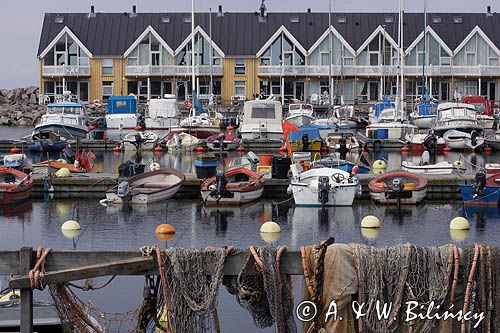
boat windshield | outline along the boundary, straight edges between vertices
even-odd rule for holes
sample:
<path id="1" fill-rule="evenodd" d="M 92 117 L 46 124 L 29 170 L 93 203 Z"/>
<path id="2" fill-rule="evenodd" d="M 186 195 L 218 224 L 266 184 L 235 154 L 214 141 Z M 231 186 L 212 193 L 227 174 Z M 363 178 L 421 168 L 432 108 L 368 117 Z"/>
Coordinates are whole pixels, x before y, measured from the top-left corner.
<path id="1" fill-rule="evenodd" d="M 82 113 L 82 108 L 80 107 L 57 106 L 56 106 L 52 106 L 48 107 L 48 113 L 51 114 L 60 114 L 65 113 L 63 114 L 81 115 Z"/>
<path id="2" fill-rule="evenodd" d="M 453 108 L 449 109 L 446 109 L 441 112 L 441 117 L 444 118 L 471 118 L 475 119 L 475 111 L 470 109 L 462 108 Z"/>
<path id="3" fill-rule="evenodd" d="M 269 119 L 275 119 L 276 116 L 275 111 L 274 104 L 254 104 L 252 107 L 252 118 Z"/>
<path id="4" fill-rule="evenodd" d="M 486 113 L 486 108 L 484 103 L 470 103 L 475 106 L 475 109 L 477 113 Z"/>

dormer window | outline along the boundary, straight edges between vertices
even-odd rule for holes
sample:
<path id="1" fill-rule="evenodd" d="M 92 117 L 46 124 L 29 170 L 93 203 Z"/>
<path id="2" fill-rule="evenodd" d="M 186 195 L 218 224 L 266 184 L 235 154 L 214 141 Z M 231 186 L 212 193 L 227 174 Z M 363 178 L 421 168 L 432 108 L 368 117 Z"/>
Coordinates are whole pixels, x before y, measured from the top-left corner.
<path id="1" fill-rule="evenodd" d="M 64 23 L 64 17 L 62 16 L 56 16 L 55 18 L 55 22 L 56 24 L 60 24 Z"/>
<path id="2" fill-rule="evenodd" d="M 346 16 L 339 16 L 338 19 L 338 23 L 343 24 L 344 24 L 348 21 L 347 20 Z"/>
<path id="3" fill-rule="evenodd" d="M 433 16 L 432 18 L 432 22 L 435 24 L 439 24 L 443 21 L 442 20 L 440 16 Z"/>
<path id="4" fill-rule="evenodd" d="M 392 16 L 386 16 L 385 19 L 385 23 L 394 23 L 394 17 Z"/>
<path id="5" fill-rule="evenodd" d="M 460 24 L 463 23 L 463 19 L 462 16 L 454 16 L 453 18 L 453 22 L 456 24 Z"/>
<path id="6" fill-rule="evenodd" d="M 170 23 L 170 16 L 162 16 L 161 21 L 161 23 Z"/>
<path id="7" fill-rule="evenodd" d="M 186 23 L 191 23 L 191 18 L 190 16 L 186 16 L 183 18 L 183 22 Z"/>
<path id="8" fill-rule="evenodd" d="M 299 23 L 300 19 L 299 20 L 299 15 L 291 15 L 290 20 L 291 23 Z"/>

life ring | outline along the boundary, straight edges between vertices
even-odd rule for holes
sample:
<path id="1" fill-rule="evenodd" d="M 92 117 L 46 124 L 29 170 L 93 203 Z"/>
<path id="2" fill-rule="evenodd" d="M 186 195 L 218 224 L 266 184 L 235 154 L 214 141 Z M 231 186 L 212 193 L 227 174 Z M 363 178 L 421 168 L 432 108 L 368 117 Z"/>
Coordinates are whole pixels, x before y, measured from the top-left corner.
<path id="1" fill-rule="evenodd" d="M 183 104 L 184 109 L 187 110 L 191 109 L 192 105 L 191 101 L 186 99 Z"/>

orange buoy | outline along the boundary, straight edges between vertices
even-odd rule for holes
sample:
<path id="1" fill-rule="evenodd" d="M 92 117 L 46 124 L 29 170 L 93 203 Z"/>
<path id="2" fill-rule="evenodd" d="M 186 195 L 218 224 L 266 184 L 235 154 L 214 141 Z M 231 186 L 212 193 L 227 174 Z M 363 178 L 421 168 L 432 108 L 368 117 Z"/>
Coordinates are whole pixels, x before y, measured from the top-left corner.
<path id="1" fill-rule="evenodd" d="M 237 147 L 236 150 L 238 152 L 245 152 L 245 147 L 244 149 L 243 145 L 241 145 Z"/>
<path id="2" fill-rule="evenodd" d="M 121 152 L 122 150 L 121 146 L 118 145 L 112 148 L 112 152 Z"/>
<path id="3" fill-rule="evenodd" d="M 450 147 L 446 146 L 443 150 L 445 152 L 449 152 L 453 150 L 450 148 Z"/>
<path id="4" fill-rule="evenodd" d="M 137 131 L 142 131 L 143 129 L 143 127 L 139 125 L 138 125 L 133 129 Z"/>
<path id="5" fill-rule="evenodd" d="M 91 131 L 95 129 L 95 126 L 91 125 L 88 126 L 88 131 Z"/>
<path id="6" fill-rule="evenodd" d="M 492 148 L 488 145 L 486 145 L 484 149 L 485 153 L 489 154 L 490 153 L 492 152 Z"/>
<path id="7" fill-rule="evenodd" d="M 204 147 L 199 145 L 200 146 L 197 146 L 194 150 L 197 152 L 201 152 L 205 151 L 205 148 Z"/>
<path id="8" fill-rule="evenodd" d="M 234 127 L 232 125 L 228 125 L 230 126 L 227 126 L 226 130 L 230 131 L 234 130 Z"/>
<path id="9" fill-rule="evenodd" d="M 155 229 L 155 233 L 158 239 L 167 241 L 171 239 L 175 236 L 176 230 L 172 225 L 168 224 L 161 224 Z"/>
<path id="10" fill-rule="evenodd" d="M 410 150 L 408 146 L 407 147 L 406 145 L 402 147 L 401 150 L 401 151 L 405 153 L 409 152 L 409 150 Z"/>
<path id="11" fill-rule="evenodd" d="M 279 149 L 280 153 L 286 153 L 287 152 L 287 148 L 285 146 L 281 146 Z"/>
<path id="12" fill-rule="evenodd" d="M 11 148 L 10 151 L 11 153 L 16 154 L 20 153 L 21 151 L 21 149 L 15 146 Z"/>
<path id="13" fill-rule="evenodd" d="M 163 148 L 161 146 L 157 145 L 154 149 L 155 152 L 163 152 Z"/>

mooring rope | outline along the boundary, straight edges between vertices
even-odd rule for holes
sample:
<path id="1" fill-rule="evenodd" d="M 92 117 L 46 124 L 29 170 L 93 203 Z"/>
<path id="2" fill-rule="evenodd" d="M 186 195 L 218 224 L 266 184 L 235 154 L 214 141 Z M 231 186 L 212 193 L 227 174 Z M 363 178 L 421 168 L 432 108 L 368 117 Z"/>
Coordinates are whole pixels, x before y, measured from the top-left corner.
<path id="1" fill-rule="evenodd" d="M 43 290 L 44 288 L 43 284 L 42 283 L 42 278 L 41 267 L 44 263 L 47 256 L 51 250 L 51 248 L 48 248 L 44 249 L 40 246 L 37 250 L 37 261 L 33 269 L 29 270 L 28 276 L 29 274 L 30 286 L 33 291 L 34 289 Z"/>

